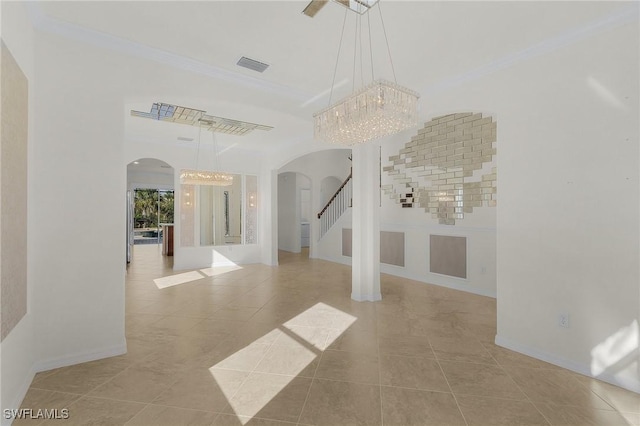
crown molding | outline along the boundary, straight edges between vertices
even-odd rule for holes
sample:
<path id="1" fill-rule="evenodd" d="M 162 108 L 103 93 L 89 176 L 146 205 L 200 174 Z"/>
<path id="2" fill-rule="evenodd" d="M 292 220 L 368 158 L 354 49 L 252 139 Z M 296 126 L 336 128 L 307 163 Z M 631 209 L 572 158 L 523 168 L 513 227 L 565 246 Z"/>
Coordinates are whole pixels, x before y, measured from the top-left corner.
<path id="1" fill-rule="evenodd" d="M 149 60 L 183 70 L 207 76 L 216 79 L 275 94 L 292 99 L 298 102 L 304 102 L 316 95 L 292 87 L 256 78 L 201 62 L 197 60 L 108 34 L 56 19 L 45 14 L 36 2 L 28 2 L 27 7 L 30 18 L 35 29 L 44 33 L 53 34 L 75 41 L 110 50 L 126 55 Z"/>
<path id="2" fill-rule="evenodd" d="M 428 86 L 420 92 L 424 95 L 431 95 L 443 92 L 494 73 L 535 57 L 541 56 L 559 49 L 576 43 L 594 35 L 638 20 L 640 9 L 640 4 L 636 2 L 630 6 L 618 10 L 586 25 L 566 31 L 555 37 L 544 40 L 525 49 L 507 55 L 474 69 L 443 80 L 433 85 Z"/>

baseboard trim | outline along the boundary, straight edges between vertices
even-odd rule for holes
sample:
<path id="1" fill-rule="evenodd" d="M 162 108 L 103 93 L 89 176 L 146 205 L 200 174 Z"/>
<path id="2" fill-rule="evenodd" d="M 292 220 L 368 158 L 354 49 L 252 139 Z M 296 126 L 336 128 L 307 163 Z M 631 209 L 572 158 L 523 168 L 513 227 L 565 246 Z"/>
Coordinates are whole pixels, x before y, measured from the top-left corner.
<path id="1" fill-rule="evenodd" d="M 365 301 L 373 302 L 382 300 L 382 298 L 381 293 L 362 295 L 361 295 L 353 293 L 351 295 L 351 299 L 358 302 L 367 302 Z"/>
<path id="2" fill-rule="evenodd" d="M 12 403 L 12 407 L 3 407 L 3 409 L 12 408 L 16 409 L 20 407 L 32 383 L 36 373 L 53 369 L 72 365 L 111 357 L 125 354 L 127 351 L 126 343 L 114 346 L 95 351 L 59 357 L 47 360 L 35 362 L 30 369 Z M 12 424 L 13 420 L 3 418 L 0 424 L 3 426 Z"/>
<path id="3" fill-rule="evenodd" d="M 122 355 L 127 352 L 127 348 L 126 343 L 106 348 L 100 350 L 64 356 L 36 362 L 34 366 L 34 371 L 37 372 L 47 371 L 56 368 L 64 367 L 76 364 L 93 361 L 106 358 Z"/>
<path id="4" fill-rule="evenodd" d="M 14 408 L 16 409 L 20 407 L 27 393 L 36 374 L 35 365 L 32 365 L 29 371 L 12 402 L 10 407 L 3 407 L 3 409 L 10 408 Z M 14 419 L 5 419 L 3 415 L 1 425 L 4 426 L 8 426 L 12 424 Z"/>
<path id="5" fill-rule="evenodd" d="M 397 267 L 380 263 L 380 273 L 404 278 L 423 283 L 465 292 L 485 297 L 496 298 L 496 291 L 487 289 L 474 287 L 468 284 L 460 284 L 429 281 L 424 277 L 420 276 L 417 274 L 406 273 L 402 267 Z M 317 258 L 323 260 L 349 266 L 351 266 L 351 258 L 343 256 L 339 259 L 322 256 L 318 256 Z"/>
<path id="6" fill-rule="evenodd" d="M 637 378 L 621 378 L 608 373 L 604 373 L 598 376 L 592 374 L 588 365 L 569 360 L 540 350 L 502 336 L 496 335 L 495 341 L 496 345 L 509 349 L 514 351 L 549 363 L 595 379 L 603 381 L 636 393 L 640 393 L 640 380 Z"/>
<path id="7" fill-rule="evenodd" d="M 404 270 L 400 270 L 400 267 L 394 267 L 390 265 L 381 264 L 381 273 L 409 279 L 423 283 L 465 292 L 485 297 L 496 298 L 496 291 L 488 289 L 471 286 L 468 281 L 460 284 L 452 282 L 447 282 L 432 280 L 418 274 L 408 273 Z M 456 278 L 442 276 L 451 280 L 455 280 Z"/>

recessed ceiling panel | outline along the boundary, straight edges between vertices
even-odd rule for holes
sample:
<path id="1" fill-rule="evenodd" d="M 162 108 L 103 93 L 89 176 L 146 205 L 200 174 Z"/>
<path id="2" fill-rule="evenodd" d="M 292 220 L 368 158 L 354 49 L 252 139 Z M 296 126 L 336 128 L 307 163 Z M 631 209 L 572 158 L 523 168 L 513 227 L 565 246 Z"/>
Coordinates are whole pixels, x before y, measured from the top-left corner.
<path id="1" fill-rule="evenodd" d="M 202 110 L 163 103 L 154 103 L 149 113 L 135 110 L 131 110 L 131 115 L 135 117 L 145 118 L 201 127 L 211 131 L 228 134 L 242 136 L 256 129 L 266 131 L 270 130 L 274 127 L 209 115 Z"/>

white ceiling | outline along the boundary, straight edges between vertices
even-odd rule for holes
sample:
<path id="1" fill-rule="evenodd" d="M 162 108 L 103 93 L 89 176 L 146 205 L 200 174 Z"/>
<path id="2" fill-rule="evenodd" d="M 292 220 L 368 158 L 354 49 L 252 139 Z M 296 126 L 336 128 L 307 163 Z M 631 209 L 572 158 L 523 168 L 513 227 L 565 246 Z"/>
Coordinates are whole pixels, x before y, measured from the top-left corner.
<path id="1" fill-rule="evenodd" d="M 167 102 L 205 110 L 210 114 L 276 127 L 271 132 L 255 131 L 244 137 L 218 135 L 221 146 L 237 145 L 249 149 L 280 147 L 301 140 L 310 141 L 313 135 L 311 115 L 328 104 L 345 8 L 331 2 L 312 19 L 301 13 L 307 1 L 227 1 L 128 2 L 122 1 L 88 2 L 40 2 L 31 8 L 41 29 L 66 28 L 66 34 L 90 43 L 105 45 L 157 61 L 159 66 L 195 70 L 193 79 L 179 80 L 184 98 L 167 88 L 166 80 L 152 94 L 128 94 L 126 109 L 149 110 L 152 102 Z M 565 43 L 578 41 L 599 30 L 629 5 L 607 2 L 430 2 L 381 0 L 381 6 L 398 83 L 422 93 L 421 103 L 429 102 L 428 94 L 478 72 L 487 72 L 560 47 Z M 128 117 L 126 121 L 127 137 L 163 140 L 167 143 L 179 143 L 177 136 L 197 137 L 197 128 Z M 349 12 L 336 79 L 339 86 L 333 96 L 334 101 L 348 93 L 352 86 L 356 13 Z M 375 77 L 392 79 L 379 13 L 376 6 L 370 15 Z M 242 55 L 271 65 L 263 74 L 239 67 L 235 64 Z M 364 80 L 371 79 L 369 56 L 364 54 Z M 364 31 L 362 40 L 366 51 L 368 42 Z M 361 85 L 359 69 L 356 74 L 356 85 Z M 206 96 L 193 96 L 199 90 L 206 92 Z M 367 15 L 361 21 L 367 30 Z"/>

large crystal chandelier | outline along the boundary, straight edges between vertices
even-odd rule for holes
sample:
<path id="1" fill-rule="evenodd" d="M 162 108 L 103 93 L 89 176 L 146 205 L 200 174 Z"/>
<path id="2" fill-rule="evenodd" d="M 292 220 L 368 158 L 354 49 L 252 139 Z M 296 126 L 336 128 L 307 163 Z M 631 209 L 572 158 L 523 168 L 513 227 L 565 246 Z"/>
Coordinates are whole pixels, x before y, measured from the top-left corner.
<path id="1" fill-rule="evenodd" d="M 354 54 L 354 67 L 353 71 L 354 89 L 352 94 L 333 104 L 326 108 L 314 114 L 314 138 L 334 144 L 351 145 L 377 139 L 394 134 L 417 125 L 418 117 L 417 111 L 419 94 L 394 82 L 378 79 L 355 91 L 355 77 L 356 59 Z M 369 27 L 369 43 L 371 47 L 369 12 L 368 8 L 357 16 L 356 29 L 362 31 L 361 15 L 366 13 Z M 395 80 L 395 74 L 379 2 L 377 3 L 389 55 L 389 59 Z M 347 8 L 345 15 L 336 65 L 336 71 L 342 44 L 346 19 Z M 371 73 L 373 81 L 373 52 L 371 52 Z M 335 84 L 335 70 L 331 90 L 332 94 Z M 360 58 L 362 63 L 362 43 L 360 43 Z"/>
<path id="2" fill-rule="evenodd" d="M 314 137 L 331 143 L 351 145 L 391 135 L 417 125 L 417 102 L 419 95 L 414 91 L 384 80 L 378 80 L 373 82 L 328 108 L 314 114 Z"/>

